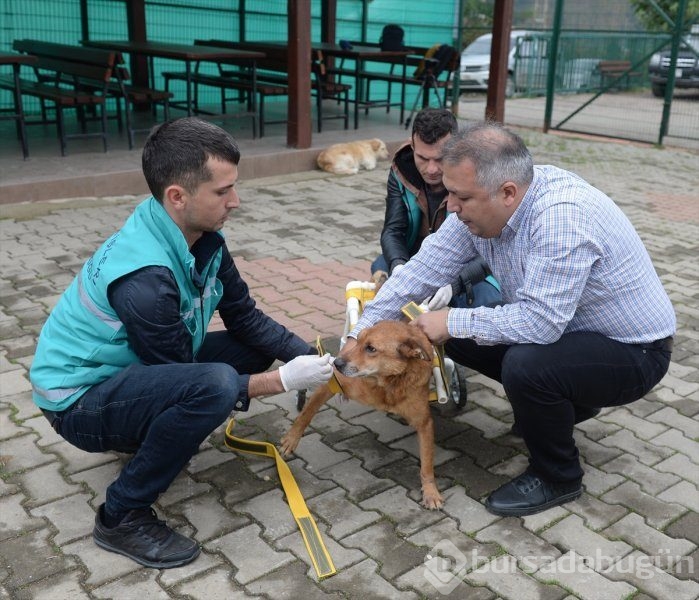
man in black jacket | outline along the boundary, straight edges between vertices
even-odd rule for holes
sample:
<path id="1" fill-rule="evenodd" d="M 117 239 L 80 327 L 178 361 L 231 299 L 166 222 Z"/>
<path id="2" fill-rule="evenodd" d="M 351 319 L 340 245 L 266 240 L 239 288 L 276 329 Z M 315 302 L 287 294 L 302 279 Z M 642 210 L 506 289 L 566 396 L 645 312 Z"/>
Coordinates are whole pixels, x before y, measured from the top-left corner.
<path id="1" fill-rule="evenodd" d="M 240 153 L 232 137 L 217 126 L 192 117 L 166 122 L 151 132 L 142 153 L 143 172 L 153 195 L 138 205 L 123 227 L 99 248 L 64 293 L 42 329 L 30 374 L 34 399 L 58 434 L 75 446 L 88 452 L 117 451 L 134 455 L 106 491 L 106 500 L 97 511 L 93 536 L 96 544 L 152 568 L 176 567 L 188 563 L 199 555 L 199 543 L 172 530 L 158 518 L 151 506 L 169 486 L 209 434 L 235 410 L 247 410 L 251 398 L 317 386 L 331 378 L 330 355 L 319 357 L 310 345 L 258 309 L 234 263 L 220 231 L 240 200 L 236 191 Z M 226 331 L 207 332 L 208 325 L 217 309 Z M 287 364 L 267 372 L 276 358 Z"/>
<path id="2" fill-rule="evenodd" d="M 403 266 L 420 248 L 424 239 L 440 227 L 447 215 L 446 204 L 447 193 L 442 181 L 442 146 L 458 128 L 456 118 L 448 109 L 426 108 L 418 113 L 413 122 L 411 140 L 398 149 L 392 162 L 387 184 L 386 209 L 384 225 L 381 236 L 382 254 L 373 263 L 371 269 L 374 281 L 379 282 L 400 270 Z M 453 283 L 441 288 L 430 298 L 426 299 L 429 310 L 437 310 L 447 305 L 460 308 L 469 308 L 498 302 L 501 298 L 498 286 L 486 262 L 480 256 L 467 264 Z"/>

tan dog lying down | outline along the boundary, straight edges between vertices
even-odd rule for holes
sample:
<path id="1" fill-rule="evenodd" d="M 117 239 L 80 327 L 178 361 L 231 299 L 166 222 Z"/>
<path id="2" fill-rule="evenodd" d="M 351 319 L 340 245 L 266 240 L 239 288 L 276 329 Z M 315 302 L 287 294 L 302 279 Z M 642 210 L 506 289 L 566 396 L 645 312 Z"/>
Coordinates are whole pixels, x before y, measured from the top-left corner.
<path id="1" fill-rule="evenodd" d="M 382 321 L 361 331 L 355 346 L 349 350 L 343 349 L 334 363 L 336 377 L 347 397 L 380 410 L 397 414 L 404 418 L 417 432 L 421 465 L 420 470 L 423 497 L 422 503 L 426 508 L 435 509 L 441 508 L 443 500 L 436 486 L 434 475 L 434 427 L 429 405 L 429 383 L 432 371 L 433 347 L 422 331 L 403 322 L 393 321 Z M 334 395 L 327 384 L 320 387 L 313 393 L 281 442 L 282 453 L 287 456 L 295 450 L 304 431 L 319 408 Z"/>
<path id="2" fill-rule="evenodd" d="M 335 144 L 322 151 L 317 158 L 317 164 L 321 169 L 334 174 L 356 174 L 361 167 L 370 170 L 376 169 L 377 160 L 388 159 L 388 152 L 385 144 L 381 139 L 374 139 Z"/>

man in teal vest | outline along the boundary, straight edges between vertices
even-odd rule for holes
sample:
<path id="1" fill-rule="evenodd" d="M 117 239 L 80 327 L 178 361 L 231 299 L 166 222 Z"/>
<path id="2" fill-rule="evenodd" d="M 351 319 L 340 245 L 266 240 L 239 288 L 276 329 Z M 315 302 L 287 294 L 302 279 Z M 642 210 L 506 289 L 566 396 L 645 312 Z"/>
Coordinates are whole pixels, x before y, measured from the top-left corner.
<path id="1" fill-rule="evenodd" d="M 96 544 L 154 569 L 184 565 L 200 554 L 197 542 L 176 532 L 159 520 L 151 506 L 196 452 L 203 440 L 235 410 L 247 410 L 252 397 L 314 387 L 331 378 L 330 355 L 319 357 L 306 342 L 257 309 L 220 233 L 232 210 L 241 204 L 235 188 L 240 153 L 232 137 L 219 127 L 193 117 L 168 121 L 153 131 L 145 143 L 141 165 L 152 196 L 139 204 L 121 229 L 109 238 L 89 259 L 59 301 L 42 329 L 30 373 L 34 400 L 59 434 L 76 447 L 91 452 L 116 451 L 134 454 L 106 493 L 106 500 L 97 511 L 93 535 Z M 216 309 L 225 325 L 225 331 L 206 332 Z M 267 371 L 276 358 L 286 363 L 277 370 Z"/>

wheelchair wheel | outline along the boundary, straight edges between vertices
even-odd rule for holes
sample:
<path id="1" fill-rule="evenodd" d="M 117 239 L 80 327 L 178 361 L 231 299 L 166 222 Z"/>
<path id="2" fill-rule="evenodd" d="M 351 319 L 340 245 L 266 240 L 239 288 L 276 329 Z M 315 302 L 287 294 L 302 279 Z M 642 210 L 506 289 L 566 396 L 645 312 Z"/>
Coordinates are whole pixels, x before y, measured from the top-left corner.
<path id="1" fill-rule="evenodd" d="M 451 394 L 450 401 L 459 406 L 459 411 L 463 410 L 466 404 L 467 398 L 467 374 L 464 366 L 456 364 L 452 374 L 451 387 Z"/>
<path id="2" fill-rule="evenodd" d="M 296 400 L 296 404 L 298 412 L 302 411 L 305 405 L 306 399 L 306 390 L 298 390 L 297 393 Z"/>
<path id="3" fill-rule="evenodd" d="M 465 407 L 467 399 L 466 368 L 458 364 L 454 364 L 450 384 L 450 393 L 447 402 L 443 404 L 436 402 L 429 403 L 435 411 L 442 416 L 449 417 L 455 416 L 463 411 Z"/>

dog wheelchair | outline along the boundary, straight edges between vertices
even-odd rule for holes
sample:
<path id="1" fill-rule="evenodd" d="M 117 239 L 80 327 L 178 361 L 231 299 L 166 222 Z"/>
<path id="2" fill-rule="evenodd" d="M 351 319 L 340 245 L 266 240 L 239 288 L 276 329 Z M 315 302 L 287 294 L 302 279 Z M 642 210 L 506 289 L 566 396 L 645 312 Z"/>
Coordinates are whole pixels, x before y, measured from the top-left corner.
<path id="1" fill-rule="evenodd" d="M 430 387 L 430 401 L 437 412 L 445 416 L 454 416 L 463 410 L 467 399 L 466 372 L 465 368 L 444 355 L 443 347 L 435 347 L 435 352 L 433 360 L 433 371 Z M 376 291 L 376 286 L 375 282 L 359 281 L 351 281 L 346 286 L 345 292 L 346 304 L 346 316 L 344 328 L 340 341 L 339 352 L 346 342 L 348 334 L 355 326 L 364 310 L 364 306 L 374 298 Z M 411 320 L 427 310 L 425 306 L 419 306 L 412 302 L 403 307 L 403 314 Z M 302 411 L 306 400 L 306 390 L 299 390 L 297 394 L 297 409 Z M 323 354 L 324 350 L 319 339 L 317 343 L 319 354 Z"/>

